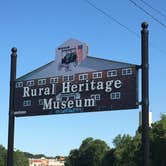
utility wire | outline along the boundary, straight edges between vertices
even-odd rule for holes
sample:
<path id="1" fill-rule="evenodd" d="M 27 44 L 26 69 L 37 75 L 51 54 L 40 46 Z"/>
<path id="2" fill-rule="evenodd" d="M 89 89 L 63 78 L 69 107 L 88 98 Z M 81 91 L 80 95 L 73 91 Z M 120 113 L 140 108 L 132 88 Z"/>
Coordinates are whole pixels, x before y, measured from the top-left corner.
<path id="1" fill-rule="evenodd" d="M 166 24 L 163 23 L 151 14 L 139 5 L 135 2 L 132 0 L 128 0 L 138 8 L 143 11 L 143 12 L 149 16 L 158 23 L 165 28 L 166 28 Z"/>
<path id="2" fill-rule="evenodd" d="M 119 25 L 124 29 L 126 30 L 137 37 L 140 38 L 140 35 L 134 31 L 129 28 L 125 25 L 120 22 L 112 16 L 103 10 L 95 6 L 95 4 L 94 4 L 88 0 L 82 0 L 85 2 L 95 9 L 96 10 L 105 16 L 112 21 L 113 21 Z M 160 52 L 165 55 L 166 55 L 166 51 L 162 49 L 159 48 L 152 43 L 151 43 L 154 49 L 158 50 Z"/>
<path id="3" fill-rule="evenodd" d="M 94 4 L 88 0 L 84 0 L 84 2 L 85 2 L 95 9 L 102 14 L 108 18 L 108 19 L 113 21 L 122 27 L 124 28 L 122 29 L 124 29 L 131 33 L 139 38 L 140 38 L 140 35 L 126 26 L 126 25 L 123 24 L 112 16 L 103 10 L 95 6 L 95 4 Z"/>
<path id="4" fill-rule="evenodd" d="M 164 17 L 165 18 L 166 18 L 166 14 L 165 14 L 159 10 L 153 7 L 148 3 L 143 0 L 140 0 L 141 2 L 156 12 L 160 15 Z"/>

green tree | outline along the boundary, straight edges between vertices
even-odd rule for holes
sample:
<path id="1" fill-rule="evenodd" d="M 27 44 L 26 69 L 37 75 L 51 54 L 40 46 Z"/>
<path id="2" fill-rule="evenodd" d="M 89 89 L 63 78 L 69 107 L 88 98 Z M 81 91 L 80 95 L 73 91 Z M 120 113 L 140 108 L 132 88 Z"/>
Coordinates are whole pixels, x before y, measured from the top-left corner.
<path id="1" fill-rule="evenodd" d="M 66 166 L 77 166 L 78 164 L 79 155 L 79 151 L 76 149 L 72 149 L 74 150 L 71 150 L 69 155 L 66 160 L 65 165 Z"/>
<path id="2" fill-rule="evenodd" d="M 1 145 L 0 146 L 0 166 L 6 166 L 7 160 L 7 152 L 5 148 Z"/>
<path id="3" fill-rule="evenodd" d="M 137 131 L 135 136 L 133 138 L 134 147 L 133 152 L 134 150 L 133 155 L 134 153 L 133 160 L 135 163 L 135 165 L 140 166 L 142 166 L 142 158 L 143 160 L 142 153 L 142 149 L 141 151 L 142 147 L 142 143 L 141 140 L 142 136 L 140 132 Z"/>
<path id="4" fill-rule="evenodd" d="M 135 160 L 140 151 L 140 138 L 136 137 L 132 137 L 128 135 L 122 135 L 124 136 L 118 135 L 114 140 L 113 142 L 115 146 L 115 154 L 116 162 L 116 166 L 138 166 L 138 164 L 136 160 Z"/>
<path id="5" fill-rule="evenodd" d="M 106 143 L 104 141 L 100 140 L 95 140 L 91 137 L 86 139 L 82 141 L 82 143 L 79 148 L 72 151 L 70 153 L 68 160 L 69 165 L 65 165 L 68 166 L 142 166 L 142 146 L 141 139 L 142 131 L 142 127 L 139 127 L 137 131 L 136 132 L 135 136 L 125 135 L 118 135 L 113 141 L 114 146 L 115 148 L 114 149 L 110 149 Z M 151 166 L 166 166 L 166 159 L 165 155 L 166 147 L 166 115 L 162 115 L 160 120 L 152 124 L 152 126 L 150 129 L 150 161 Z"/>
<path id="6" fill-rule="evenodd" d="M 81 152 L 84 152 L 88 147 L 89 149 L 89 147 L 93 141 L 94 141 L 92 137 L 89 137 L 84 140 L 82 142 L 79 148 L 80 153 Z"/>
<path id="7" fill-rule="evenodd" d="M 141 166 L 142 164 L 142 156 L 141 139 L 142 129 L 143 128 L 139 127 L 134 137 L 132 137 L 128 135 L 122 135 L 124 136 L 118 135 L 114 140 L 115 150 L 116 166 Z M 150 161 L 152 166 L 166 166 L 166 159 L 165 155 L 166 145 L 166 115 L 162 115 L 160 120 L 152 124 L 152 126 L 150 129 Z"/>
<path id="8" fill-rule="evenodd" d="M 25 156 L 24 152 L 22 152 L 18 150 L 14 152 L 14 166 L 29 166 L 28 158 Z M 7 151 L 1 144 L 0 146 L 0 166 L 6 166 L 7 164 Z"/>
<path id="9" fill-rule="evenodd" d="M 166 159 L 165 155 L 166 149 L 166 115 L 162 115 L 161 118 L 161 120 L 156 122 L 153 125 L 152 123 L 151 133 L 150 131 L 151 148 L 151 154 L 152 166 L 166 166 Z"/>
<path id="10" fill-rule="evenodd" d="M 102 164 L 100 165 L 105 166 L 116 166 L 115 150 L 116 149 L 110 149 L 104 156 L 102 160 Z"/>
<path id="11" fill-rule="evenodd" d="M 89 165 L 94 166 L 101 166 L 101 162 L 103 157 L 104 157 L 105 154 L 109 149 L 108 145 L 103 141 L 98 139 L 91 141 L 91 143 L 89 145 L 84 151 L 80 152 L 80 161 L 79 159 L 81 166 Z"/>
<path id="12" fill-rule="evenodd" d="M 22 152 L 18 150 L 14 152 L 14 166 L 29 166 L 28 158 L 25 156 L 24 152 Z"/>
<path id="13" fill-rule="evenodd" d="M 106 153 L 107 152 L 108 152 L 110 148 L 109 147 L 104 141 L 98 139 L 94 140 L 94 139 L 90 137 L 82 141 L 82 143 L 77 151 L 77 149 L 71 151 L 66 161 L 65 166 L 101 166 L 102 160 L 102 159 Z"/>

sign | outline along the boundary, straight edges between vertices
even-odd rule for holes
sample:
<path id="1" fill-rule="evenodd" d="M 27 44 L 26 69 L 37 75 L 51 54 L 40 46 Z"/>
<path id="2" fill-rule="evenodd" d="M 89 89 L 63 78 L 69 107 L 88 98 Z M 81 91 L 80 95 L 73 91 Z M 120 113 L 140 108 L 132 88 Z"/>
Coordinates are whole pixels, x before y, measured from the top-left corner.
<path id="1" fill-rule="evenodd" d="M 57 58 L 56 60 L 24 76 L 17 79 L 15 85 L 15 93 L 14 112 L 15 116 L 29 116 L 38 115 L 61 114 L 72 113 L 105 111 L 125 109 L 131 109 L 138 108 L 138 84 L 137 80 L 138 74 L 137 66 L 135 65 L 124 63 L 106 60 L 93 57 L 88 57 L 88 48 L 85 43 L 81 43 L 72 39 L 68 41 L 64 44 L 57 48 L 56 54 Z"/>

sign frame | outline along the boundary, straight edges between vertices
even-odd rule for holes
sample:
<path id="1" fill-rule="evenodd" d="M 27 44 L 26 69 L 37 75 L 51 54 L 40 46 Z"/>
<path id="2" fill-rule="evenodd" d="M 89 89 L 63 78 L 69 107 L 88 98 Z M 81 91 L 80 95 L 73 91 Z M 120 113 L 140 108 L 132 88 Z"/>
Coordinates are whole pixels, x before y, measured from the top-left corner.
<path id="1" fill-rule="evenodd" d="M 143 105 L 142 106 L 142 139 L 143 159 L 143 163 L 142 161 L 143 166 L 149 166 L 150 161 L 149 158 L 149 69 L 148 50 L 148 25 L 145 21 L 141 26 L 142 26 L 141 35 L 141 45 L 142 63 L 140 67 L 140 68 L 142 72 L 142 100 L 139 104 Z M 14 106 L 15 85 L 16 77 L 16 64 L 17 54 L 17 50 L 16 48 L 12 48 L 11 61 L 10 84 L 10 89 L 9 108 L 9 117 L 8 136 L 8 142 L 7 161 L 7 166 L 13 166 L 13 160 L 14 142 L 14 127 L 15 123 Z"/>

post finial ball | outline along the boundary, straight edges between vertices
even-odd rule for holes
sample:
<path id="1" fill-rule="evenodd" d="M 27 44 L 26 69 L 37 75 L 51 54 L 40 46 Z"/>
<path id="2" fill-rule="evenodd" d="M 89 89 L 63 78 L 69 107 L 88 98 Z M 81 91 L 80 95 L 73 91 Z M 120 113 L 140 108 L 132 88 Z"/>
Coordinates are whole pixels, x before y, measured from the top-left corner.
<path id="1" fill-rule="evenodd" d="M 148 27 L 148 23 L 147 22 L 143 22 L 141 25 L 141 26 L 143 29 L 147 29 Z"/>
<path id="2" fill-rule="evenodd" d="M 17 52 L 17 48 L 15 47 L 14 47 L 11 49 L 12 53 L 16 53 Z"/>

